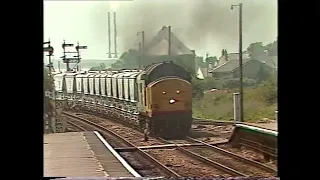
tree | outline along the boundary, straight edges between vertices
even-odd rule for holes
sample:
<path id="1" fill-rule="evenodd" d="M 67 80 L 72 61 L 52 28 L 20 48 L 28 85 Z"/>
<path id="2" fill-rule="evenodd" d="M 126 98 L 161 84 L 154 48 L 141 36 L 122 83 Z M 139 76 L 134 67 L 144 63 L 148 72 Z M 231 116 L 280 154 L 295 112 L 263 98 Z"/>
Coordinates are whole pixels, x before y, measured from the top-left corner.
<path id="1" fill-rule="evenodd" d="M 111 65 L 112 68 L 119 69 L 124 69 L 122 68 L 131 69 L 135 69 L 139 67 L 139 61 L 141 57 L 140 53 L 139 51 L 134 49 L 130 49 L 129 51 L 125 52 L 120 56 L 120 60 L 119 60 L 115 63 Z"/>
<path id="2" fill-rule="evenodd" d="M 261 83 L 259 87 L 258 94 L 259 92 L 259 97 L 261 97 L 264 102 L 268 104 L 272 104 L 277 102 L 277 75 L 275 74 L 271 75 L 273 76 L 269 76 L 269 78 Z"/>
<path id="3" fill-rule="evenodd" d="M 265 54 L 264 49 L 265 51 L 265 47 L 264 47 L 262 42 L 254 42 L 256 43 L 251 43 L 247 49 L 248 52 L 250 57 L 253 58 L 257 57 L 263 54 Z"/>
<path id="4" fill-rule="evenodd" d="M 278 40 L 276 40 L 272 43 L 270 43 L 265 46 L 265 50 L 269 51 L 268 52 L 268 55 L 271 56 L 277 56 L 277 52 L 278 48 L 277 50 Z"/>
<path id="5" fill-rule="evenodd" d="M 204 95 L 204 89 L 203 85 L 204 87 L 202 80 L 197 79 L 193 74 L 192 76 L 192 81 L 191 79 L 192 89 L 192 94 L 193 98 L 197 98 L 198 99 L 203 97 Z"/>
<path id="6" fill-rule="evenodd" d="M 90 68 L 89 70 L 92 71 L 101 71 L 106 69 L 106 67 L 104 63 L 100 63 L 100 65 L 95 67 Z"/>

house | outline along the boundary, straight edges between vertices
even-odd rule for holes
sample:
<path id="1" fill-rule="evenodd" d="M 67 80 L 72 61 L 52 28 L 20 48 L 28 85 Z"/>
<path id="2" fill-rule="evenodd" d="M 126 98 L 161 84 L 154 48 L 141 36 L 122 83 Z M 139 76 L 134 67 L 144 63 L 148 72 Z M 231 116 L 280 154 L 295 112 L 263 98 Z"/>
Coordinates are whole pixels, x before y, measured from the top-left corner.
<path id="1" fill-rule="evenodd" d="M 254 79 L 259 78 L 257 77 L 263 73 L 270 73 L 276 70 L 276 66 L 274 62 L 271 57 L 267 56 L 268 55 L 259 57 L 251 58 L 248 53 L 243 53 L 242 57 L 243 77 Z M 219 61 L 218 66 L 209 71 L 212 75 L 212 77 L 219 78 L 235 78 L 239 77 L 239 54 L 237 53 L 230 53 L 228 54 L 226 50 L 223 50 L 222 56 L 219 59 Z"/>
<path id="2" fill-rule="evenodd" d="M 168 27 L 163 27 L 158 33 L 150 42 L 145 44 L 143 62 L 144 66 L 151 65 L 149 64 L 165 61 L 172 61 L 177 64 L 183 67 L 188 71 L 193 73 L 197 73 L 197 69 L 195 67 L 195 51 L 190 49 L 186 46 L 170 31 Z M 170 34 L 170 56 L 168 55 L 169 51 L 169 32 Z"/>
<path id="3" fill-rule="evenodd" d="M 203 57 L 201 57 L 197 56 L 196 58 L 195 56 L 195 69 L 197 70 L 196 73 L 196 74 L 199 79 L 203 79 L 209 76 L 210 75 L 208 71 L 208 63 L 203 61 Z"/>
<path id="4" fill-rule="evenodd" d="M 180 41 L 171 31 L 169 32 L 169 28 L 164 26 L 158 33 L 150 42 L 145 45 L 145 50 L 144 48 L 145 55 L 168 55 L 169 47 L 169 34 L 170 32 L 170 55 L 193 55 L 195 54 L 193 50 L 191 50 Z"/>

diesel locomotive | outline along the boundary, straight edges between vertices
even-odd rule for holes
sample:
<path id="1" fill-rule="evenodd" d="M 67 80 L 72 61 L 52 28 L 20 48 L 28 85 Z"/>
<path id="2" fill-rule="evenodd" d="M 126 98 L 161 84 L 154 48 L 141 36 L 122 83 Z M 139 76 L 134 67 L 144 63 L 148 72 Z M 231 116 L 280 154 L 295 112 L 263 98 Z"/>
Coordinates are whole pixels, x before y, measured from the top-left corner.
<path id="1" fill-rule="evenodd" d="M 184 137 L 188 134 L 192 123 L 192 95 L 191 76 L 185 69 L 170 61 L 152 64 L 141 70 L 102 71 L 96 72 L 92 71 L 84 72 L 71 72 L 55 74 L 54 79 L 56 94 L 56 98 L 67 101 L 67 108 L 75 109 L 77 111 L 84 111 L 123 122 L 150 134 L 166 138 Z"/>

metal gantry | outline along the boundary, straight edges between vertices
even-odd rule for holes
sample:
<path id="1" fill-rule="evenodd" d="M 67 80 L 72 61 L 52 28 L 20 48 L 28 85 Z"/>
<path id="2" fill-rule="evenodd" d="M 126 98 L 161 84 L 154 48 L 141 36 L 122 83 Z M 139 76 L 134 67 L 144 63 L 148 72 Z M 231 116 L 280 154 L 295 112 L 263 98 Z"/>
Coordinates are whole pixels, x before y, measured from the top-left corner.
<path id="1" fill-rule="evenodd" d="M 72 47 L 75 45 L 73 44 L 69 44 L 64 41 L 66 40 L 64 40 L 62 45 L 63 51 L 63 56 L 61 57 L 64 63 L 66 63 L 67 72 L 73 70 L 76 66 L 78 71 L 79 70 L 79 66 L 78 66 L 81 61 L 80 52 L 81 49 L 87 49 L 87 46 L 80 46 L 78 41 L 77 43 L 77 46 L 75 47 L 76 51 L 66 51 L 67 46 L 68 47 Z M 72 68 L 70 68 L 70 63 L 75 63 L 75 66 Z M 67 54 L 77 54 L 71 57 L 67 57 Z"/>

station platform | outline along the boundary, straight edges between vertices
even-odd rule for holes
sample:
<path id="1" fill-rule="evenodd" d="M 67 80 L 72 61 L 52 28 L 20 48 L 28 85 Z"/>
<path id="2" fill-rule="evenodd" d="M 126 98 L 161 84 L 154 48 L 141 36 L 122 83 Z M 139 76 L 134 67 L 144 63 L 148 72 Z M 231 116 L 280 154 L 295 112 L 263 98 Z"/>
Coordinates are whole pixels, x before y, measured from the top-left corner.
<path id="1" fill-rule="evenodd" d="M 92 131 L 94 132 L 73 132 L 49 134 L 44 135 L 44 177 L 141 177 L 109 144 L 98 132 Z"/>

